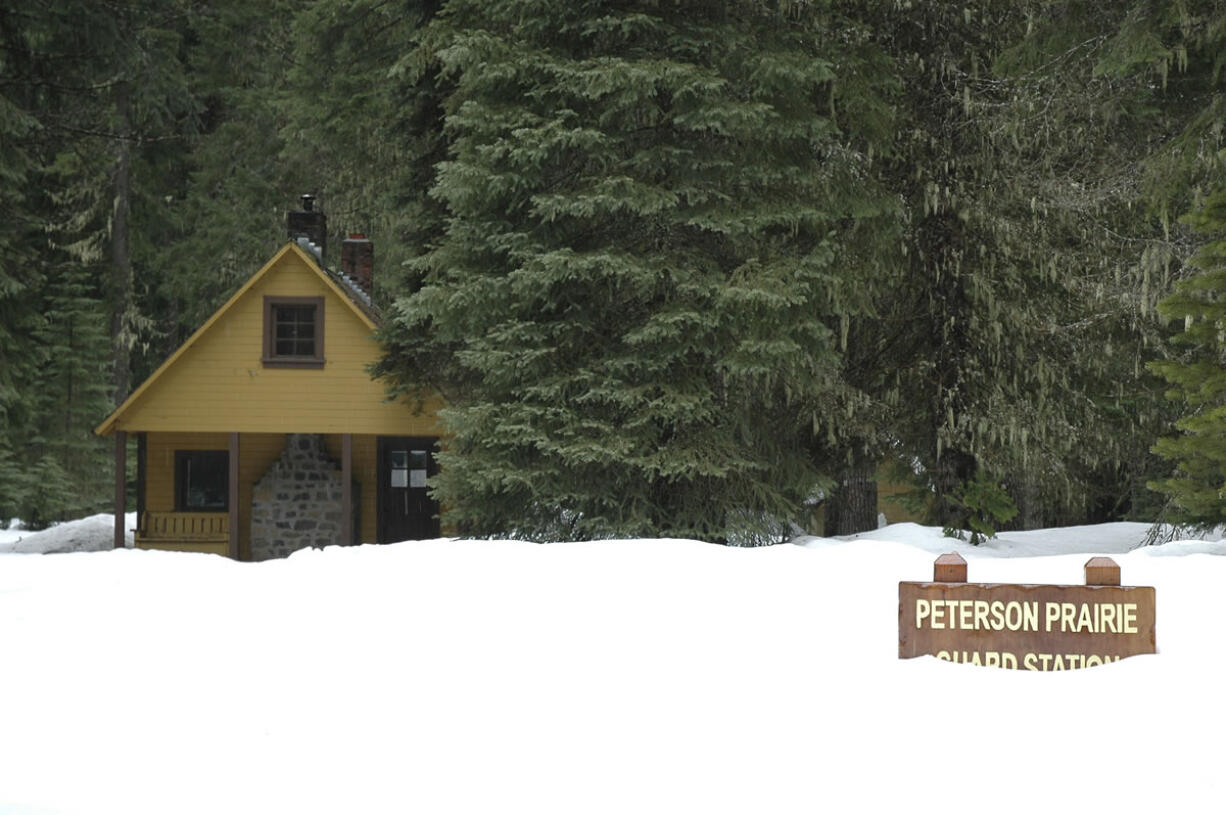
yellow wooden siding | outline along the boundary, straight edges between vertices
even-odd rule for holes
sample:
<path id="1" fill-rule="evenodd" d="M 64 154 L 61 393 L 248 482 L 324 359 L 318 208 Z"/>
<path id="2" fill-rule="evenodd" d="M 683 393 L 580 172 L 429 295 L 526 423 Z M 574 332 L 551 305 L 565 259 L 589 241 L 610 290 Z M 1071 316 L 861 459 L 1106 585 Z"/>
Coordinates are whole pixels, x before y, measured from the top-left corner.
<path id="1" fill-rule="evenodd" d="M 174 481 L 174 454 L 176 450 L 229 450 L 229 433 L 150 433 L 147 438 L 146 507 L 148 511 L 171 511 L 175 510 Z M 285 434 L 241 434 L 240 439 L 239 464 L 239 559 L 246 560 L 250 558 L 250 510 L 253 486 L 284 451 Z"/>
<path id="2" fill-rule="evenodd" d="M 287 252 L 222 314 L 118 416 L 113 429 L 135 431 L 171 431 L 268 433 L 291 432 L 402 435 L 439 435 L 432 403 L 418 416 L 408 400 L 387 401 L 383 383 L 372 380 L 366 369 L 381 353 L 364 319 L 296 252 Z M 267 368 L 262 365 L 264 296 L 324 297 L 325 366 L 321 369 Z"/>
<path id="3" fill-rule="evenodd" d="M 146 440 L 145 510 L 156 512 L 175 511 L 175 469 L 174 455 L 176 450 L 228 450 L 229 439 L 228 434 L 183 433 L 179 434 L 149 433 Z"/>
<path id="4" fill-rule="evenodd" d="M 146 445 L 146 510 L 152 512 L 168 512 L 175 510 L 174 479 L 174 455 L 177 450 L 229 450 L 229 433 L 148 433 Z M 240 537 L 239 558 L 245 560 L 250 558 L 250 515 L 253 487 L 283 452 L 286 438 L 285 434 L 245 434 L 240 434 L 239 469 Z M 377 526 L 377 439 L 373 436 L 354 436 L 352 462 L 354 477 L 360 484 L 360 542 L 375 542 Z M 341 461 L 341 435 L 325 435 L 325 447 L 337 463 Z"/>

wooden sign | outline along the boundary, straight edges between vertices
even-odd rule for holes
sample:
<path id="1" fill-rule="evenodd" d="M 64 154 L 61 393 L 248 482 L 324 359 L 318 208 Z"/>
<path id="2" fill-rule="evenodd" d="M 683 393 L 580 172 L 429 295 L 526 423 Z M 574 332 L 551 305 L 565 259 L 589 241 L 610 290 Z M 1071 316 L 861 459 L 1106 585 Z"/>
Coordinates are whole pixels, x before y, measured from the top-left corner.
<path id="1" fill-rule="evenodd" d="M 956 554 L 945 554 L 936 559 L 933 582 L 899 582 L 899 658 L 933 655 L 947 661 L 1016 669 L 1046 671 L 1093 667 L 1133 655 L 1156 653 L 1155 619 L 1156 607 L 1154 587 L 1121 587 L 1119 567 L 1111 558 L 1097 557 L 1085 563 L 1086 585 L 1043 585 L 966 583 L 966 561 Z"/>

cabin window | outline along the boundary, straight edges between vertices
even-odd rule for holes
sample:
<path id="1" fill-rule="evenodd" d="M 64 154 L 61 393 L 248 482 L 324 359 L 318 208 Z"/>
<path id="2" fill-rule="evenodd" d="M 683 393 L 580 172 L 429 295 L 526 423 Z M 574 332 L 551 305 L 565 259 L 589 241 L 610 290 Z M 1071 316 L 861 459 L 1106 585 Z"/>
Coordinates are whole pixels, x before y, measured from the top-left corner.
<path id="1" fill-rule="evenodd" d="M 229 453 L 224 450 L 195 450 L 191 451 L 175 451 L 176 510 L 190 512 L 228 512 L 229 482 Z"/>
<path id="2" fill-rule="evenodd" d="M 395 450 L 391 452 L 390 471 L 390 486 L 394 488 L 426 488 L 428 452 L 424 450 Z"/>
<path id="3" fill-rule="evenodd" d="M 319 368 L 324 366 L 324 301 L 322 297 L 264 297 L 264 337 L 263 360 L 265 367 L 286 367 Z"/>

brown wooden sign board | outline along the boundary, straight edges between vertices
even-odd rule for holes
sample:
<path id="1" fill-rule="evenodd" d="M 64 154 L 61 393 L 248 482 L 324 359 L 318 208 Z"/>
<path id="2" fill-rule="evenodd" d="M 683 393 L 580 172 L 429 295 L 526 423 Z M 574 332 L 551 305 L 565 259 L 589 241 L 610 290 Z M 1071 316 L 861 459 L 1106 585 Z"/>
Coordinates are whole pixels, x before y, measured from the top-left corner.
<path id="1" fill-rule="evenodd" d="M 948 661 L 1025 670 L 1066 670 L 1106 664 L 1128 656 L 1156 653 L 1155 617 L 1156 604 L 1154 587 L 1118 586 L 1118 567 L 1107 558 L 1096 558 L 1087 563 L 1087 575 L 1091 582 L 1109 582 L 1113 566 L 1116 585 L 1043 585 L 948 582 L 899 582 L 899 658 L 933 655 Z M 935 567 L 936 576 L 950 576 L 950 555 L 943 555 Z"/>

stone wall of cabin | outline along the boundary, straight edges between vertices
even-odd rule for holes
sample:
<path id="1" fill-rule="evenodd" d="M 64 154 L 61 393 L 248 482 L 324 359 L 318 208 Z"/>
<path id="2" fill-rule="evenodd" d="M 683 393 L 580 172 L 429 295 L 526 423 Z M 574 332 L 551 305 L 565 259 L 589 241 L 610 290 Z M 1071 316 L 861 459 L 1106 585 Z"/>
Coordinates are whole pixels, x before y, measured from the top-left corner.
<path id="1" fill-rule="evenodd" d="M 269 468 L 253 488 L 250 537 L 251 559 L 257 561 L 283 557 L 302 548 L 335 545 L 340 542 L 343 519 L 343 483 L 341 466 L 328 455 L 322 436 L 310 434 L 289 434 L 282 454 Z M 349 521 L 354 531 L 353 541 L 359 540 L 358 508 L 361 504 L 357 481 L 352 484 L 353 513 Z"/>

